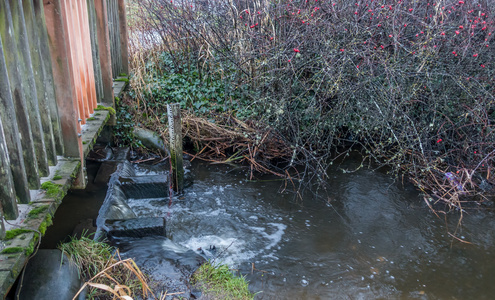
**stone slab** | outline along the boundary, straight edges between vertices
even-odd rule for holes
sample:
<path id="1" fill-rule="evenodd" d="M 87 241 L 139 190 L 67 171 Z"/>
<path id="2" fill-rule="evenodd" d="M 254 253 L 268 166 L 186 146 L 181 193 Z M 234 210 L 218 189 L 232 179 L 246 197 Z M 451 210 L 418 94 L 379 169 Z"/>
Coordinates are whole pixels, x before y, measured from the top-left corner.
<path id="1" fill-rule="evenodd" d="M 119 179 L 121 187 L 124 193 L 127 198 L 139 199 L 144 198 L 163 198 L 169 196 L 169 186 L 168 179 L 166 175 L 147 175 L 149 176 L 123 177 Z"/>
<path id="2" fill-rule="evenodd" d="M 82 133 L 83 153 L 84 157 L 87 157 L 90 151 L 93 147 L 100 133 L 104 126 L 110 118 L 110 112 L 106 110 L 96 110 L 93 114 L 87 121 L 87 122 L 82 129 Z"/>
<path id="3" fill-rule="evenodd" d="M 10 271 L 0 271 L 0 294 L 1 292 L 4 296 L 3 296 L 5 299 L 5 295 L 8 293 L 11 287 L 15 281 L 15 278 L 12 277 Z"/>
<path id="4" fill-rule="evenodd" d="M 113 86 L 114 96 L 116 97 L 120 97 L 122 92 L 123 92 L 125 87 L 127 84 L 127 82 L 125 81 L 115 81 L 114 79 Z M 115 79 L 127 79 L 127 77 L 118 77 Z"/>
<path id="5" fill-rule="evenodd" d="M 166 223 L 164 217 L 155 217 L 143 218 L 142 217 L 138 218 L 125 220 L 108 220 L 104 223 L 107 228 L 107 236 L 111 239 L 117 237 L 128 237 L 139 238 L 149 236 L 166 236 Z"/>

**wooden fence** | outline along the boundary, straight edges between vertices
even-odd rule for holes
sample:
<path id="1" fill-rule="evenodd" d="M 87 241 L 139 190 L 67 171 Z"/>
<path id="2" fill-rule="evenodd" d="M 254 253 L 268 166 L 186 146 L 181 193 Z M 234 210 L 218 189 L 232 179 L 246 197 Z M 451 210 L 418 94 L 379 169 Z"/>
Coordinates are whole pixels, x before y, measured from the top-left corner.
<path id="1" fill-rule="evenodd" d="M 83 160 L 81 134 L 82 126 L 94 111 L 98 103 L 108 106 L 114 106 L 113 79 L 121 73 L 128 73 L 127 32 L 124 0 L 0 0 L 0 198 L 2 220 L 16 219 L 18 215 L 17 204 L 31 202 L 30 190 L 40 189 L 40 178 L 49 174 L 49 166 L 54 166 L 61 157 Z"/>

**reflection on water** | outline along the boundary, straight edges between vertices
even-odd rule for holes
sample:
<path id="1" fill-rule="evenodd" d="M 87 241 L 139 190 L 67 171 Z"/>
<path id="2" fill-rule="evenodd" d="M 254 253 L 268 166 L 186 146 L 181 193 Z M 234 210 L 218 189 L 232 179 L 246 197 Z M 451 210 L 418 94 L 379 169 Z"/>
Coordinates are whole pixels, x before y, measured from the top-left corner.
<path id="1" fill-rule="evenodd" d="M 216 261 L 228 263 L 247 276 L 252 291 L 261 291 L 256 299 L 364 299 L 387 298 L 450 299 L 492 299 L 495 292 L 495 217 L 490 211 L 472 212 L 464 217 L 464 225 L 457 234 L 474 244 L 464 244 L 449 237 L 446 223 L 453 231 L 458 217 L 454 213 L 445 220 L 440 219 L 430 212 L 413 188 L 404 189 L 385 174 L 365 169 L 350 173 L 343 173 L 338 169 L 356 167 L 352 161 L 333 169 L 327 191 L 318 198 L 307 192 L 302 199 L 295 199 L 293 193 L 280 193 L 283 183 L 268 177 L 256 182 L 246 181 L 246 170 L 229 166 L 193 164 L 194 184 L 169 207 L 167 199 L 130 199 L 129 204 L 139 216 L 167 216 L 167 235 L 175 242 L 212 258 L 218 256 Z"/>

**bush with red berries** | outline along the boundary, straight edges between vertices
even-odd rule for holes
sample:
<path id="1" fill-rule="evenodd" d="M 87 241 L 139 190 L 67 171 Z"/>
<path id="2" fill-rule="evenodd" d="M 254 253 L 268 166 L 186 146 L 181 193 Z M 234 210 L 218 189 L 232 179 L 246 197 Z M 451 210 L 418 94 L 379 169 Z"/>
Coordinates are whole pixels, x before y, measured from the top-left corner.
<path id="1" fill-rule="evenodd" d="M 469 1 L 433 0 L 429 1 L 373 0 L 274 0 L 270 1 L 212 0 L 177 1 L 139 0 L 134 8 L 133 52 L 149 53 L 165 51 L 175 58 L 177 69 L 195 65 L 204 78 L 220 75 L 233 90 L 242 88 L 250 102 L 240 114 L 247 118 L 254 118 L 276 130 L 294 147 L 296 160 L 307 163 L 311 161 L 321 165 L 330 162 L 336 152 L 357 149 L 373 162 L 389 166 L 397 174 L 406 174 L 424 193 L 428 203 L 443 202 L 458 209 L 467 198 L 482 203 L 495 187 L 491 172 L 495 155 L 495 42 L 493 38 L 495 26 L 495 0 Z M 133 61 L 136 67 L 144 60 Z"/>

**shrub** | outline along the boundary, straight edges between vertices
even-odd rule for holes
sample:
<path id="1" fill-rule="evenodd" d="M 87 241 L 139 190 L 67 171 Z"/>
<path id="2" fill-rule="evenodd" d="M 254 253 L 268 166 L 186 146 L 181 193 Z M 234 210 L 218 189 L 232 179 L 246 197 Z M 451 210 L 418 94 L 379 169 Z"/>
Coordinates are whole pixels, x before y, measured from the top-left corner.
<path id="1" fill-rule="evenodd" d="M 207 111 L 220 109 L 215 104 L 229 104 L 221 110 L 231 110 L 245 118 L 252 118 L 277 130 L 289 145 L 294 145 L 296 161 L 325 163 L 343 145 L 359 148 L 370 161 L 391 166 L 394 173 L 402 172 L 409 175 L 421 190 L 430 193 L 429 202 L 439 200 L 459 209 L 461 196 L 488 193 L 494 183 L 490 175 L 494 156 L 494 52 L 492 43 L 494 26 L 494 1 L 342 1 L 286 0 L 254 2 L 238 1 L 167 1 L 141 0 L 136 2 L 132 36 L 134 76 L 131 80 L 137 102 L 153 103 L 153 113 L 160 115 L 166 101 L 182 102 L 184 108 L 205 107 Z M 198 90 L 209 87 L 207 80 L 226 83 L 221 93 L 211 95 Z"/>

